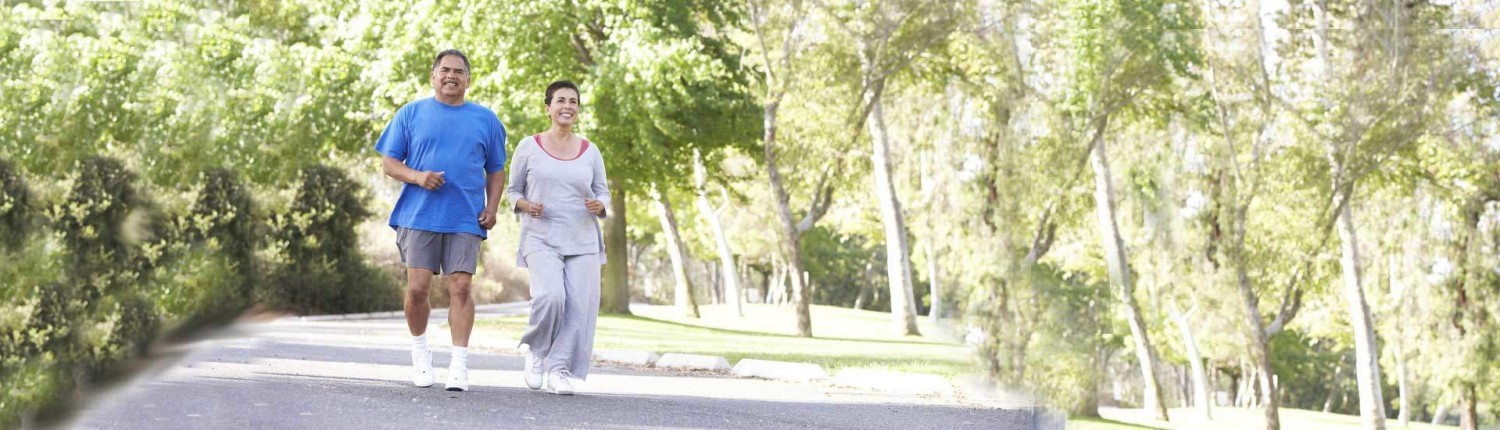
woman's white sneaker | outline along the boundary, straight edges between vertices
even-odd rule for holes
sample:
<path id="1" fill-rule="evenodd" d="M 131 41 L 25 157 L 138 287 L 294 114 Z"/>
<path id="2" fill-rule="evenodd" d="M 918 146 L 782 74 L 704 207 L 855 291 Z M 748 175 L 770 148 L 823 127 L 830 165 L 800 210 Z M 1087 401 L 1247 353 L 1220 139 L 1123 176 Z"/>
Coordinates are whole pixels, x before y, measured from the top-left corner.
<path id="1" fill-rule="evenodd" d="M 432 386 L 435 382 L 435 379 L 432 368 L 432 359 L 431 352 L 426 350 L 414 350 L 411 353 L 413 365 L 413 382 L 415 386 L 424 388 Z"/>
<path id="2" fill-rule="evenodd" d="M 541 389 L 543 385 L 543 379 L 544 373 L 542 368 L 544 360 L 534 355 L 530 350 L 524 352 L 525 359 L 524 380 L 526 385 L 533 390 Z"/>
<path id="3" fill-rule="evenodd" d="M 547 377 L 547 383 L 550 393 L 562 395 L 574 395 L 574 389 L 570 381 L 571 373 L 567 370 L 557 370 L 549 373 Z"/>

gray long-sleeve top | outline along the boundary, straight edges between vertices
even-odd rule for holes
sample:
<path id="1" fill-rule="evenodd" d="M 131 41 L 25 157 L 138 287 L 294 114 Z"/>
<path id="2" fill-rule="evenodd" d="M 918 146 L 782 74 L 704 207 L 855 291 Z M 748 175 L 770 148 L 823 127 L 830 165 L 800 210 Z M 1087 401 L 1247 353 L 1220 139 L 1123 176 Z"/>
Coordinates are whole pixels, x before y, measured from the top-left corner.
<path id="1" fill-rule="evenodd" d="M 608 211 L 611 197 L 608 187 L 603 159 L 597 147 L 585 139 L 579 154 L 551 154 L 541 147 L 536 135 L 521 140 L 513 151 L 505 195 L 515 213 L 519 215 L 521 222 L 521 238 L 517 258 L 519 267 L 527 267 L 524 256 L 540 250 L 550 250 L 564 256 L 598 253 L 601 264 L 605 263 L 604 244 L 598 223 L 599 216 L 588 213 L 583 200 L 587 198 L 599 200 Z M 543 214 L 538 219 L 522 213 L 515 203 L 523 198 L 543 205 Z"/>

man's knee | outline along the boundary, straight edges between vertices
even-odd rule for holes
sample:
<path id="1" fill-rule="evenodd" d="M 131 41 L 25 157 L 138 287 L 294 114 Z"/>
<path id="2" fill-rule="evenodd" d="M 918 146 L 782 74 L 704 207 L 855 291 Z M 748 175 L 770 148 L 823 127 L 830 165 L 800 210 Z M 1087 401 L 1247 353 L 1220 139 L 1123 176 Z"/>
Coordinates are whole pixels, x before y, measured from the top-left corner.
<path id="1" fill-rule="evenodd" d="M 429 288 L 425 285 L 408 285 L 406 292 L 406 297 L 412 300 L 422 301 L 426 301 L 429 295 Z"/>
<path id="2" fill-rule="evenodd" d="M 468 301 L 471 296 L 471 287 L 472 281 L 470 277 L 464 276 L 455 276 L 450 278 L 448 284 L 449 294 L 451 298 Z"/>

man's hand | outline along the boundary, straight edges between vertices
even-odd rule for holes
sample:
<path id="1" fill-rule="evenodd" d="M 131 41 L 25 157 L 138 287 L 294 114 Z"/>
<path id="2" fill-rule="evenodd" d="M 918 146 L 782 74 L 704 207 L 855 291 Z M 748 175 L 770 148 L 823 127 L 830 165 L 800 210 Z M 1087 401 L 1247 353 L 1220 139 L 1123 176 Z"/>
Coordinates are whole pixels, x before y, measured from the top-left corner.
<path id="1" fill-rule="evenodd" d="M 585 198 L 585 205 L 588 212 L 596 216 L 602 215 L 605 209 L 604 205 L 601 201 L 594 199 L 589 199 Z"/>
<path id="2" fill-rule="evenodd" d="M 483 230 L 490 230 L 495 225 L 497 218 L 495 209 L 486 207 L 480 214 L 478 218 L 479 224 Z"/>
<path id="3" fill-rule="evenodd" d="M 445 172 L 437 172 L 424 171 L 417 173 L 414 177 L 414 184 L 430 191 L 435 190 L 440 187 L 446 182 L 444 176 Z"/>

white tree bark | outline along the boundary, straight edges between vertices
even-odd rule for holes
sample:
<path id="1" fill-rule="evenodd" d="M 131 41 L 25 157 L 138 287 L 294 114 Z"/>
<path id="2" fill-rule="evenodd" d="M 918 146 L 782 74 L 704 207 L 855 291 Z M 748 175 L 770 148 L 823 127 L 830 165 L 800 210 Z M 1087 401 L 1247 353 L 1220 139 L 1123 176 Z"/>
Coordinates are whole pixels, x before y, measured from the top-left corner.
<path id="1" fill-rule="evenodd" d="M 916 312 L 914 295 L 911 283 L 911 271 L 906 227 L 901 207 L 891 175 L 890 148 L 885 128 L 883 111 L 879 95 L 870 100 L 872 110 L 870 119 L 867 123 L 873 147 L 872 157 L 875 194 L 881 211 L 885 235 L 888 282 L 890 292 L 892 323 L 896 333 L 903 335 L 920 335 L 916 322 Z"/>
<path id="2" fill-rule="evenodd" d="M 707 197 L 706 170 L 702 163 L 701 158 L 695 152 L 695 174 L 697 185 L 696 207 L 713 232 L 716 240 L 721 275 L 723 280 L 723 299 L 728 304 L 731 311 L 736 317 L 743 317 L 741 283 L 728 237 L 720 219 L 720 214 L 728 205 L 727 193 L 723 195 L 723 204 L 718 208 L 714 208 Z"/>
<path id="3" fill-rule="evenodd" d="M 937 263 L 937 254 L 933 240 L 930 238 L 924 242 L 928 266 L 928 275 L 931 292 L 931 306 L 929 312 L 929 318 L 931 322 L 935 324 L 940 322 L 941 316 L 943 309 L 942 291 L 940 281 L 939 266 Z"/>
<path id="4" fill-rule="evenodd" d="M 658 214 L 664 234 L 667 239 L 667 250 L 672 264 L 674 277 L 676 281 L 676 289 L 674 295 L 674 302 L 680 313 L 685 316 L 696 318 L 700 316 L 697 304 L 692 292 L 691 281 L 687 273 L 687 258 L 684 245 L 679 234 L 676 221 L 667 195 L 654 188 L 652 193 L 658 205 Z"/>
<path id="5" fill-rule="evenodd" d="M 1162 401 L 1159 383 L 1156 377 L 1156 352 L 1150 341 L 1143 317 L 1133 294 L 1134 287 L 1123 242 L 1118 230 L 1113 199 L 1112 181 L 1103 139 L 1103 131 L 1107 125 L 1107 119 L 1097 125 L 1094 134 L 1094 151 L 1091 159 L 1096 185 L 1094 196 L 1100 236 L 1108 263 L 1108 270 L 1112 286 L 1125 308 L 1126 317 L 1135 345 L 1135 352 L 1142 371 L 1145 408 L 1153 412 L 1158 420 L 1169 420 L 1166 405 Z"/>
<path id="6" fill-rule="evenodd" d="M 1341 259 L 1343 288 L 1348 314 L 1353 331 L 1355 347 L 1355 369 L 1362 427 L 1368 430 L 1383 430 L 1385 426 L 1385 410 L 1381 385 L 1381 378 L 1378 349 L 1375 336 L 1373 319 L 1363 291 L 1356 227 L 1354 223 L 1352 202 L 1339 202 L 1351 198 L 1352 191 L 1337 192 L 1334 203 L 1339 210 L 1336 228 L 1341 241 L 1342 254 Z M 1334 178 L 1341 177 L 1336 167 Z"/>
<path id="7" fill-rule="evenodd" d="M 1212 410 L 1210 401 L 1208 384 L 1205 367 L 1192 330 L 1190 321 L 1193 311 L 1191 310 L 1186 313 L 1171 312 L 1171 316 L 1179 329 L 1188 359 L 1190 363 L 1191 391 L 1193 400 L 1201 418 L 1206 421 L 1212 421 Z"/>

